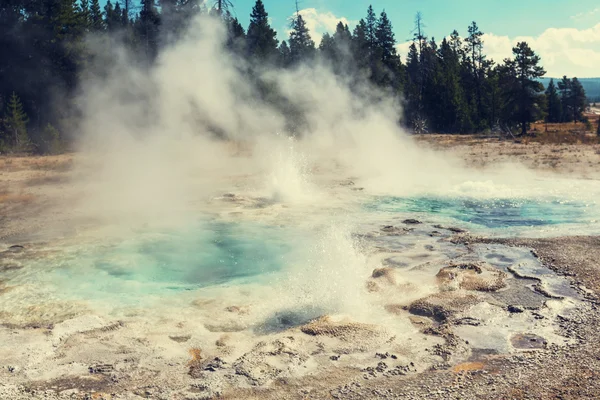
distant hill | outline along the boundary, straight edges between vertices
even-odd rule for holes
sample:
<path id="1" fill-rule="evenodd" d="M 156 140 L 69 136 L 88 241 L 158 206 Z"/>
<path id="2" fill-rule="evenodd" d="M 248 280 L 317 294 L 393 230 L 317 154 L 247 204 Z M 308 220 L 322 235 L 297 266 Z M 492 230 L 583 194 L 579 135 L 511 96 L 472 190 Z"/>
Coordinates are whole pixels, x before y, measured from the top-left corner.
<path id="1" fill-rule="evenodd" d="M 578 78 L 582 85 L 590 102 L 600 102 L 600 77 L 596 78 Z M 546 88 L 551 78 L 541 78 L 540 80 Z M 562 78 L 554 78 L 555 84 Z"/>

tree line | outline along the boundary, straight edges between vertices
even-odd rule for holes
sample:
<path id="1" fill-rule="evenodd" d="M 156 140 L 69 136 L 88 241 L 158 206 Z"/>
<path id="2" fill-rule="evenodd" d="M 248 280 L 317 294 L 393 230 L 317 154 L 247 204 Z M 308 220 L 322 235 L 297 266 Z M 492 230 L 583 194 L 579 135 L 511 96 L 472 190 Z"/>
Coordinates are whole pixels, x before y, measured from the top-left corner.
<path id="1" fill-rule="evenodd" d="M 0 8 L 0 149 L 27 150 L 54 152 L 64 147 L 66 137 L 59 130 L 68 131 L 75 116 L 68 104 L 74 97 L 83 72 L 95 59 L 85 39 L 90 34 L 121 42 L 143 62 L 151 65 L 162 48 L 175 42 L 197 14 L 207 14 L 221 20 L 227 31 L 226 49 L 249 64 L 271 68 L 295 68 L 303 63 L 324 62 L 337 75 L 352 79 L 367 79 L 370 85 L 403 100 L 403 124 L 416 132 L 469 133 L 502 129 L 526 135 L 531 122 L 542 119 L 552 122 L 582 121 L 586 103 L 584 90 L 577 78 L 564 77 L 555 85 L 553 80 L 545 91 L 538 79 L 545 75 L 540 58 L 525 41 L 513 47 L 513 56 L 498 63 L 486 56 L 483 49 L 483 33 L 474 21 L 467 29 L 467 35 L 463 37 L 456 30 L 439 42 L 426 34 L 421 14 L 416 15 L 413 40 L 404 61 L 398 52 L 392 23 L 384 10 L 378 13 L 369 5 L 366 15 L 353 29 L 340 21 L 334 32 L 325 33 L 317 47 L 300 12 L 292 18 L 289 39 L 279 42 L 262 0 L 255 1 L 246 30 L 230 11 L 232 4 L 227 0 L 218 0 L 209 7 L 201 0 L 141 0 L 140 4 L 129 0 L 109 0 L 102 9 L 98 0 L 3 0 Z M 279 103 L 281 99 L 268 88 L 263 89 L 264 98 Z"/>

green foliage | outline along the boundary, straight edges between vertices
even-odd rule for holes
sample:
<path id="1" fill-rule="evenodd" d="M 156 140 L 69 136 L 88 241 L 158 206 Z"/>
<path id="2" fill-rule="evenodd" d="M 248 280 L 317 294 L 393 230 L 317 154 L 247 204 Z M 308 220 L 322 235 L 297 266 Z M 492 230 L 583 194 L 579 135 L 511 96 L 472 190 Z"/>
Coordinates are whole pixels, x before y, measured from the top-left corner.
<path id="1" fill-rule="evenodd" d="M 8 103 L 4 118 L 5 134 L 3 141 L 5 145 L 10 147 L 16 151 L 27 151 L 30 147 L 30 142 L 27 130 L 27 124 L 29 120 L 25 112 L 20 99 L 14 91 Z"/>
<path id="2" fill-rule="evenodd" d="M 545 92 L 547 101 L 547 113 L 546 120 L 547 122 L 556 123 L 561 121 L 562 113 L 562 103 L 555 85 L 552 78 Z"/>
<path id="3" fill-rule="evenodd" d="M 299 13 L 295 18 L 292 24 L 292 30 L 289 37 L 289 44 L 291 61 L 294 65 L 302 61 L 310 61 L 314 57 L 315 51 L 315 44 L 310 35 L 309 31 L 303 18 Z"/>
<path id="4" fill-rule="evenodd" d="M 513 114 L 510 116 L 511 122 L 516 122 L 520 125 L 521 134 L 526 135 L 530 123 L 535 121 L 543 115 L 543 107 L 541 107 L 543 100 L 541 93 L 543 90 L 543 86 L 537 79 L 545 75 L 544 69 L 539 65 L 540 61 L 540 57 L 532 50 L 526 42 L 520 42 L 513 49 L 514 59 L 505 61 L 507 82 L 506 94 L 509 100 L 509 107 L 513 110 Z"/>
<path id="5" fill-rule="evenodd" d="M 64 152 L 64 145 L 63 141 L 59 132 L 55 127 L 48 123 L 42 132 L 38 145 L 38 150 L 43 154 L 59 154 Z"/>
<path id="6" fill-rule="evenodd" d="M 252 58 L 258 61 L 266 61 L 271 62 L 277 57 L 278 41 L 276 38 L 276 31 L 271 28 L 268 19 L 268 14 L 263 4 L 262 0 L 257 0 L 252 10 L 249 27 L 247 33 L 247 46 L 249 54 Z"/>
<path id="7" fill-rule="evenodd" d="M 384 9 L 379 14 L 369 5 L 365 15 L 352 30 L 340 21 L 334 32 L 325 33 L 317 50 L 304 19 L 298 13 L 293 20 L 289 40 L 279 43 L 262 0 L 256 0 L 250 16 L 250 23 L 246 31 L 231 11 L 232 2 L 210 0 L 211 15 L 222 20 L 227 34 L 223 44 L 227 51 L 256 65 L 285 68 L 317 59 L 329 65 L 334 73 L 350 81 L 361 81 L 367 77 L 370 85 L 387 94 L 402 99 L 405 124 L 421 131 L 427 129 L 447 133 L 467 133 L 497 129 L 520 129 L 523 134 L 532 121 L 542 118 L 549 122 L 582 121 L 586 102 L 585 91 L 578 79 L 564 77 L 557 82 L 551 81 L 544 94 L 538 80 L 543 74 L 539 58 L 525 42 L 515 46 L 513 58 L 496 65 L 484 55 L 483 33 L 475 21 L 469 25 L 465 39 L 455 30 L 440 42 L 427 37 L 422 14 L 416 15 L 413 41 L 405 58 L 398 54 L 392 22 Z M 161 48 L 177 40 L 195 15 L 208 12 L 202 0 L 141 0 L 127 10 L 120 0 L 78 0 L 9 0 L 0 3 L 0 95 L 19 93 L 0 103 L 3 118 L 0 124 L 0 140 L 5 148 L 28 148 L 31 140 L 42 153 L 59 152 L 67 143 L 55 128 L 65 115 L 56 115 L 55 101 L 58 95 L 61 100 L 60 112 L 68 114 L 76 96 L 78 79 L 93 57 L 103 58 L 87 49 L 86 35 L 93 35 L 110 46 L 117 37 L 140 59 L 151 65 Z M 252 67 L 245 71 L 262 99 L 280 110 L 289 118 L 290 130 L 297 131 L 306 124 L 300 110 L 294 108 L 271 82 L 262 82 Z"/>

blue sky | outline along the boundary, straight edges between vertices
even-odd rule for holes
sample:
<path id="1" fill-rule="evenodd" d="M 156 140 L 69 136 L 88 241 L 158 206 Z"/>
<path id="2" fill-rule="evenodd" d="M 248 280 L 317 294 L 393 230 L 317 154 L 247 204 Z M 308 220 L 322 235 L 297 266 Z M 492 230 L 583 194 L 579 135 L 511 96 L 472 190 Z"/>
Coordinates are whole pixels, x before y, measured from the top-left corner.
<path id="1" fill-rule="evenodd" d="M 421 11 L 428 26 L 427 30 L 430 36 L 442 37 L 456 28 L 462 35 L 471 21 L 476 20 L 482 31 L 502 35 L 529 36 L 538 35 L 549 28 L 588 28 L 600 22 L 600 12 L 593 18 L 569 18 L 580 13 L 590 12 L 600 6 L 599 0 L 482 0 L 478 1 L 468 0 L 457 0 L 451 1 L 430 0 L 299 0 L 300 9 L 313 8 L 321 12 L 330 12 L 337 16 L 356 21 L 364 17 L 368 6 L 372 4 L 378 14 L 385 9 L 394 25 L 398 41 L 409 39 L 413 26 L 414 16 L 417 11 Z M 272 19 L 274 27 L 279 31 L 283 29 L 286 20 L 295 10 L 294 0 L 262 0 Z M 254 0 L 234 0 L 236 14 L 246 28 Z"/>
<path id="2" fill-rule="evenodd" d="M 485 34 L 486 53 L 499 62 L 510 55 L 511 48 L 519 40 L 526 40 L 542 57 L 542 62 L 548 71 L 548 76 L 560 76 L 564 75 L 584 77 L 600 76 L 600 3 L 596 0 L 455 0 L 451 2 L 438 0 L 300 0 L 299 5 L 317 42 L 323 32 L 333 29 L 335 20 L 343 19 L 351 25 L 365 16 L 368 5 L 372 3 L 378 15 L 384 8 L 393 23 L 399 45 L 400 55 L 404 56 L 414 23 L 414 16 L 417 11 L 422 12 L 428 36 L 439 39 L 457 29 L 461 35 L 465 35 L 468 26 L 474 19 Z M 294 0 L 263 0 L 272 22 L 273 27 L 278 31 L 280 39 L 285 39 L 289 16 L 293 14 L 295 7 Z M 249 16 L 255 0 L 232 0 L 235 6 L 235 13 L 244 27 L 248 26 Z"/>

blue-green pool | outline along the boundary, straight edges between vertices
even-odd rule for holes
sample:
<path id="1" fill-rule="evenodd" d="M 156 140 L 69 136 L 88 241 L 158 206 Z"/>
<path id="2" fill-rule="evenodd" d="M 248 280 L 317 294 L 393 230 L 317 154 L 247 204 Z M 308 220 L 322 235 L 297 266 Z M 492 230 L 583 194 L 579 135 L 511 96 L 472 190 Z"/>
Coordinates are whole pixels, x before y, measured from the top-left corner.
<path id="1" fill-rule="evenodd" d="M 300 233 L 287 228 L 254 223 L 202 222 L 172 231 L 140 233 L 125 241 L 84 246 L 69 250 L 55 265 L 47 279 L 67 292 L 80 294 L 85 298 L 104 297 L 114 295 L 151 295 L 173 291 L 190 290 L 227 283 L 260 279 L 283 268 L 300 241 L 305 240 Z"/>
<path id="2" fill-rule="evenodd" d="M 410 213 L 428 215 L 435 217 L 441 217 L 475 225 L 488 229 L 498 229 L 520 227 L 539 227 L 551 225 L 572 224 L 594 224 L 598 215 L 598 205 L 581 202 L 552 199 L 480 199 L 453 197 L 419 197 L 409 198 L 386 196 L 376 198 L 365 205 L 366 210 L 393 213 Z"/>

